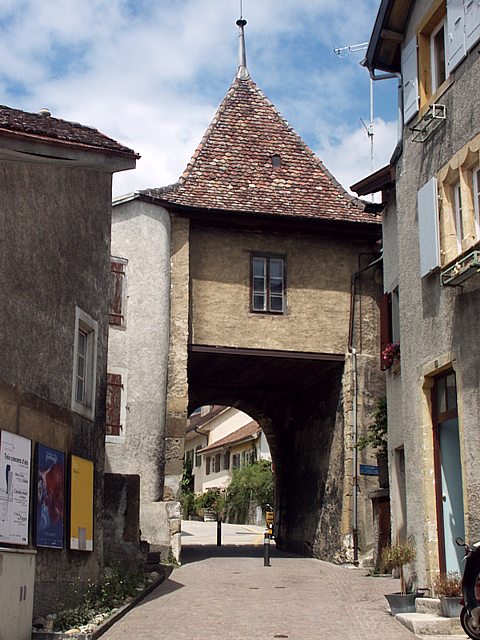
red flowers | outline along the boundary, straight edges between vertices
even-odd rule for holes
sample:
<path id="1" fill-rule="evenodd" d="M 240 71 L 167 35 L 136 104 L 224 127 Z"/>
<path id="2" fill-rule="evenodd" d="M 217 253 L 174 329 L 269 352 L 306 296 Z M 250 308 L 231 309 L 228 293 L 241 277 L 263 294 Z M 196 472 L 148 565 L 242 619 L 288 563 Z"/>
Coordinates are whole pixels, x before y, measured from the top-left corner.
<path id="1" fill-rule="evenodd" d="M 388 343 L 382 351 L 381 354 L 382 368 L 386 369 L 390 368 L 394 363 L 395 361 L 400 360 L 400 343 Z"/>

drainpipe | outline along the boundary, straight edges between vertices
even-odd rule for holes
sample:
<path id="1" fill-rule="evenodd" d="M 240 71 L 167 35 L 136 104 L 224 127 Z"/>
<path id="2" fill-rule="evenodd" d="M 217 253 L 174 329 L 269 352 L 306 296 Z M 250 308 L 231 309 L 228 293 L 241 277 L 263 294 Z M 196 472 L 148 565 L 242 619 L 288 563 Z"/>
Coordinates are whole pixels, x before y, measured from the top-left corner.
<path id="1" fill-rule="evenodd" d="M 397 142 L 403 139 L 403 91 L 402 74 L 397 72 L 375 75 L 375 69 L 371 69 L 367 67 L 370 77 L 372 81 L 378 81 L 398 78 L 398 94 L 397 117 Z M 361 65 L 366 67 L 367 60 L 365 57 L 360 63 Z"/>
<path id="2" fill-rule="evenodd" d="M 352 529 L 353 547 L 354 555 L 353 562 L 356 567 L 359 563 L 358 558 L 358 520 L 357 497 L 357 490 L 358 476 L 357 469 L 358 465 L 357 436 L 357 354 L 356 349 L 352 347 L 351 351 L 352 355 L 352 372 L 353 394 L 352 419 L 353 445 L 352 476 L 353 476 L 352 491 Z"/>
<path id="3" fill-rule="evenodd" d="M 353 274 L 351 288 L 350 321 L 348 345 L 348 350 L 352 355 L 352 385 L 353 391 L 352 414 L 352 443 L 353 447 L 352 468 L 352 520 L 353 558 L 353 564 L 358 567 L 358 505 L 357 496 L 358 474 L 358 455 L 357 446 L 358 426 L 357 417 L 358 395 L 357 370 L 357 351 L 353 346 L 355 311 L 355 286 L 357 278 L 364 272 L 381 262 L 383 259 L 383 254 L 379 257 L 360 270 Z"/>

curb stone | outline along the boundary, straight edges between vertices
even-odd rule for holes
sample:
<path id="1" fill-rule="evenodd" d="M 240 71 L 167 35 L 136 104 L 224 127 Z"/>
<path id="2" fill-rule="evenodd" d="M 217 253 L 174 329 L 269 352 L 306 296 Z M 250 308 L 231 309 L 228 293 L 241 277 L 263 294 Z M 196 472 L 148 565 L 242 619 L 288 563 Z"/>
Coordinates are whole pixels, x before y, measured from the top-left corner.
<path id="1" fill-rule="evenodd" d="M 110 616 L 106 619 L 92 632 L 69 633 L 63 632 L 52 632 L 32 631 L 31 640 L 95 640 L 101 636 L 114 624 L 126 614 L 148 595 L 157 587 L 169 578 L 173 570 L 173 566 L 165 566 L 163 575 L 153 582 L 148 585 L 141 593 L 136 596 L 127 604 L 119 608 Z"/>

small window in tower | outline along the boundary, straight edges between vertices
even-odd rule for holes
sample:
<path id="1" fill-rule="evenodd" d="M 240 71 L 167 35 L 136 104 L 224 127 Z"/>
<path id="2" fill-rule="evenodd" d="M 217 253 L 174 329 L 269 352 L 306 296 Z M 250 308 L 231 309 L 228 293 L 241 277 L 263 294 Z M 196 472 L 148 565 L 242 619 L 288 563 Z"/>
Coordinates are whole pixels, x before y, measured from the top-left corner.
<path id="1" fill-rule="evenodd" d="M 277 154 L 276 154 L 272 156 L 272 164 L 273 168 L 281 168 L 282 164 L 281 160 L 281 156 Z"/>

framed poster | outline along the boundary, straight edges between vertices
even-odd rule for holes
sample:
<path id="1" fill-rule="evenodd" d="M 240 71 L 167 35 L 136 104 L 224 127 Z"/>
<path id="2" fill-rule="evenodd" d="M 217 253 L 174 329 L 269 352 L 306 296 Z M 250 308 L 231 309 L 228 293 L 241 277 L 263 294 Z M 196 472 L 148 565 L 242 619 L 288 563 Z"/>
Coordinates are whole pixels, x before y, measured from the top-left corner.
<path id="1" fill-rule="evenodd" d="M 37 546 L 62 549 L 64 545 L 64 506 L 65 484 L 65 453 L 38 443 L 36 454 L 36 509 L 35 532 L 35 542 Z"/>
<path id="2" fill-rule="evenodd" d="M 94 466 L 93 462 L 71 454 L 70 479 L 70 548 L 76 550 L 93 551 L 93 488 Z"/>
<path id="3" fill-rule="evenodd" d="M 28 545 L 29 508 L 30 490 L 31 456 L 31 441 L 14 433 L 2 430 L 0 434 L 0 542 L 21 545 Z"/>

